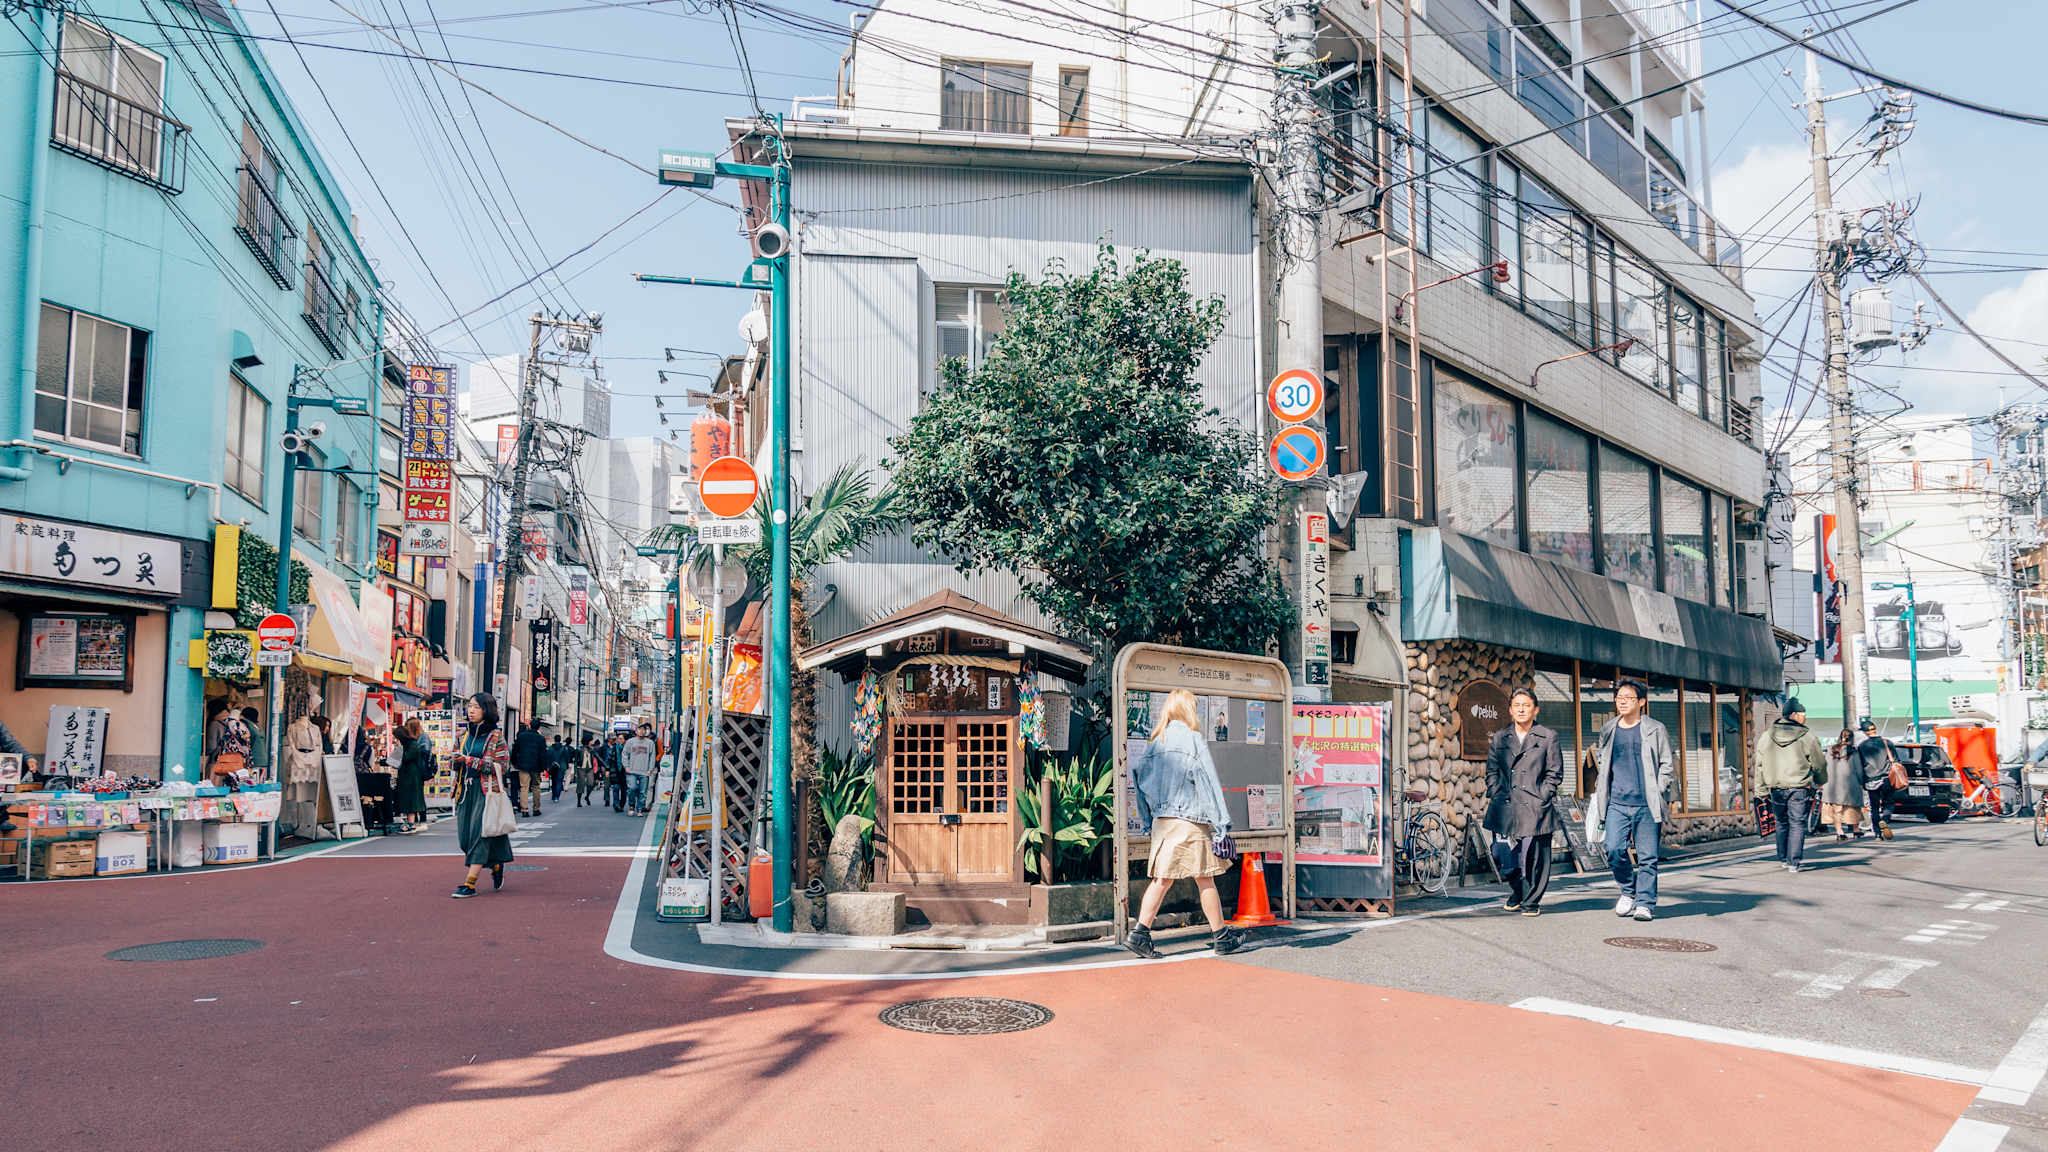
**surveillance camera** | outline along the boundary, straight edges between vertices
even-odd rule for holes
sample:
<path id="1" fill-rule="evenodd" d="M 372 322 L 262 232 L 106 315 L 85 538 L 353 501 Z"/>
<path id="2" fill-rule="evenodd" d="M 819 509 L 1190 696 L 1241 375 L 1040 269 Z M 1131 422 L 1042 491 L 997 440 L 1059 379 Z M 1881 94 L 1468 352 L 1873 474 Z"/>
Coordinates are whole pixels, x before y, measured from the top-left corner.
<path id="1" fill-rule="evenodd" d="M 303 435 L 309 440 L 317 440 L 324 436 L 326 429 L 324 422 L 316 421 L 306 427 L 303 431 Z"/>
<path id="2" fill-rule="evenodd" d="M 763 225 L 754 232 L 752 238 L 753 253 L 759 258 L 766 259 L 779 259 L 787 255 L 790 249 L 791 243 L 788 231 L 778 224 L 768 223 Z"/>
<path id="3" fill-rule="evenodd" d="M 287 431 L 280 436 L 280 446 L 283 452 L 288 455 L 293 455 L 303 452 L 309 445 L 309 441 L 304 433 L 296 431 Z"/>

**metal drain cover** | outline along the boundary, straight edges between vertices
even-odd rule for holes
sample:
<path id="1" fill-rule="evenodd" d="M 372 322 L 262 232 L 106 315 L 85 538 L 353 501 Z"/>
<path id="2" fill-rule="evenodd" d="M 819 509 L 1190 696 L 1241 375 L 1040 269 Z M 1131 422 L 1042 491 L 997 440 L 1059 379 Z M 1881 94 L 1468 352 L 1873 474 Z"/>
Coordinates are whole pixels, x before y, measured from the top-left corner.
<path id="1" fill-rule="evenodd" d="M 879 1020 L 892 1027 L 921 1033 L 951 1035 L 983 1035 L 1022 1031 L 1042 1026 L 1052 1020 L 1054 1013 L 1041 1005 L 1013 999 L 976 997 L 926 999 L 902 1002 L 884 1009 L 879 1015 Z"/>
<path id="2" fill-rule="evenodd" d="M 1604 940 L 1607 945 L 1629 949 L 1676 953 L 1703 953 L 1717 950 L 1716 946 L 1700 941 L 1658 937 L 1615 937 Z"/>
<path id="3" fill-rule="evenodd" d="M 198 960 L 227 957 L 257 950 L 265 947 L 265 943 L 259 940 L 236 938 L 198 939 L 161 942 L 121 948 L 105 954 L 106 959 L 131 962 L 161 962 Z"/>
<path id="4" fill-rule="evenodd" d="M 1859 990 L 1864 996 L 1876 998 L 1904 998 L 1911 994 L 1901 989 L 1877 987 L 1875 988 L 1863 988 Z"/>

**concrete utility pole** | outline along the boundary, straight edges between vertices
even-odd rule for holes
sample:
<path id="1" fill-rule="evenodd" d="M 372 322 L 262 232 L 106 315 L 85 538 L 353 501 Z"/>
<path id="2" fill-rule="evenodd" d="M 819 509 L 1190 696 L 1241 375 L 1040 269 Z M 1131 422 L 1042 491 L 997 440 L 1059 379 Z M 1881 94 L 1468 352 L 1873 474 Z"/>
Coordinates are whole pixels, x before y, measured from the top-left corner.
<path id="1" fill-rule="evenodd" d="M 1816 248 L 1817 281 L 1821 291 L 1824 323 L 1826 384 L 1829 402 L 1831 439 L 1830 454 L 1836 518 L 1836 567 L 1843 586 L 1841 624 L 1843 715 L 1851 728 L 1869 713 L 1861 531 L 1854 424 L 1854 401 L 1849 378 L 1842 306 L 1842 283 L 1848 257 L 1834 217 L 1824 95 L 1821 86 L 1818 56 L 1806 53 L 1805 93 L 1808 121 L 1817 243 Z"/>
<path id="2" fill-rule="evenodd" d="M 1320 113 L 1310 86 L 1319 71 L 1315 43 L 1319 8 L 1315 0 L 1278 0 L 1272 15 L 1277 66 L 1270 125 L 1278 140 L 1278 198 L 1272 232 L 1278 251 L 1276 371 L 1300 369 L 1322 375 L 1324 336 L 1320 266 L 1324 179 L 1316 126 Z M 1328 660 L 1308 661 L 1304 637 L 1312 627 L 1328 642 L 1327 588 L 1320 598 L 1321 612 L 1307 592 L 1303 576 L 1305 516 L 1324 511 L 1326 472 L 1291 487 L 1283 527 L 1282 574 L 1301 614 L 1300 625 L 1283 633 L 1281 649 L 1299 696 L 1326 701 L 1329 695 Z M 1320 411 L 1311 423 L 1328 440 Z"/>

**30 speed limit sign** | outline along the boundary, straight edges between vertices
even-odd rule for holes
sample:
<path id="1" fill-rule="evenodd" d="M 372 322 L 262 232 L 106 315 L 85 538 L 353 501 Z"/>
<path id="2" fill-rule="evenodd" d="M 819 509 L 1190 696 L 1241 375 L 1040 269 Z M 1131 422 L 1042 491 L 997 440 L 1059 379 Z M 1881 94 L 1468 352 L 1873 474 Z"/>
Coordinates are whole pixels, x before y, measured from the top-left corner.
<path id="1" fill-rule="evenodd" d="M 1324 386 L 1318 374 L 1305 369 L 1291 369 L 1276 376 L 1269 386 L 1267 397 L 1270 412 L 1282 423 L 1299 423 L 1311 420 L 1319 413 L 1324 401 Z"/>

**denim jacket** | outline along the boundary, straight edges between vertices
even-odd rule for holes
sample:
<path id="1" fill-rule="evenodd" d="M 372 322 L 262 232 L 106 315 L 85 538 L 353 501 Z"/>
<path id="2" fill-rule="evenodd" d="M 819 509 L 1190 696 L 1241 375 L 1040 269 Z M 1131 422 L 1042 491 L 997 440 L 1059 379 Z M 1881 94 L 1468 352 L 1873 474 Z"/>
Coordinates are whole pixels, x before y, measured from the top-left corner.
<path id="1" fill-rule="evenodd" d="M 1142 757 L 1131 766 L 1133 798 L 1139 817 L 1148 829 L 1157 817 L 1176 817 L 1207 825 L 1213 837 L 1229 833 L 1230 824 L 1222 789 L 1205 739 L 1181 722 L 1175 721 L 1149 743 Z"/>

